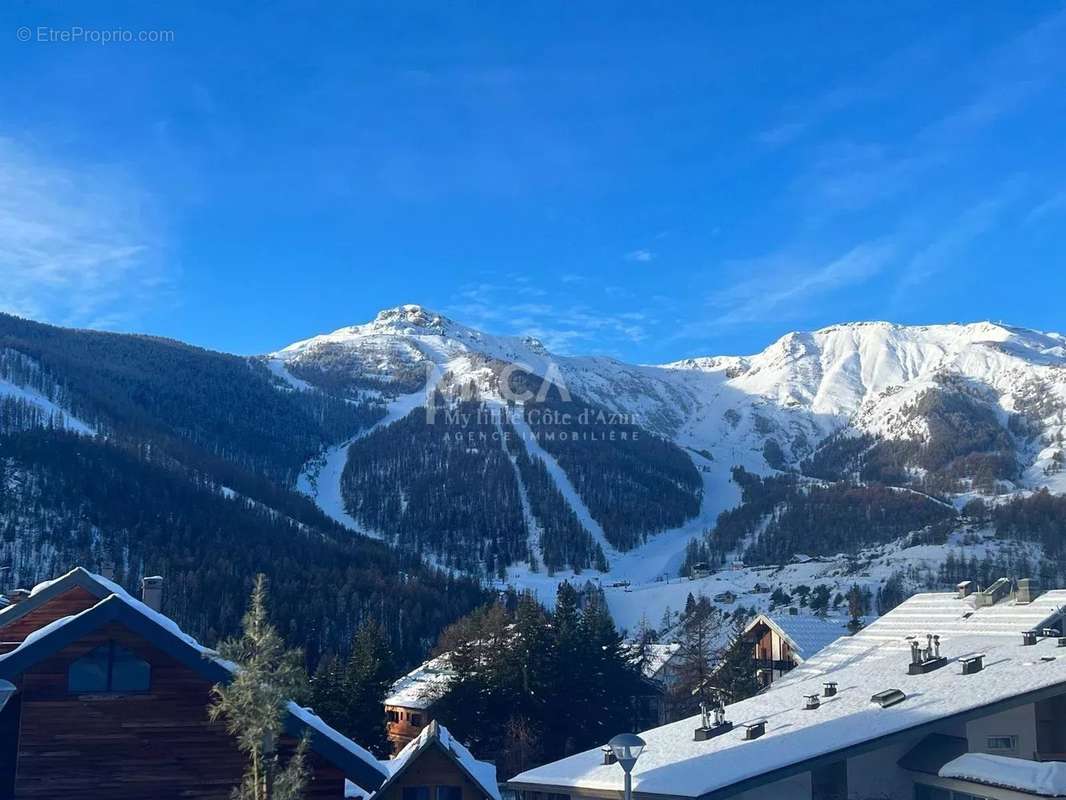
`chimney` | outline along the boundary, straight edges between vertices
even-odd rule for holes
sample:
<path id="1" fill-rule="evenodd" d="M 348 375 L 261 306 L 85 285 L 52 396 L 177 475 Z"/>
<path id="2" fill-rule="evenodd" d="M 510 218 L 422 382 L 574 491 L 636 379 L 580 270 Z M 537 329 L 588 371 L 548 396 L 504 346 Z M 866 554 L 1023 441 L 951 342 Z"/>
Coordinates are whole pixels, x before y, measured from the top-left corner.
<path id="1" fill-rule="evenodd" d="M 837 688 L 838 684 L 835 682 L 825 682 L 823 696 L 826 697 L 831 697 L 837 695 Z"/>
<path id="2" fill-rule="evenodd" d="M 820 696 L 817 694 L 805 695 L 805 703 L 804 710 L 817 710 L 820 706 Z"/>
<path id="3" fill-rule="evenodd" d="M 1037 644 L 1037 631 L 1032 630 L 1022 632 L 1023 639 L 1022 646 L 1031 646 Z"/>
<path id="4" fill-rule="evenodd" d="M 798 615 L 799 613 L 798 608 L 795 606 L 790 606 L 788 610 L 789 615 Z"/>
<path id="5" fill-rule="evenodd" d="M 115 562 L 112 560 L 103 560 L 100 565 L 100 575 L 104 578 L 108 580 L 114 581 L 116 571 Z"/>
<path id="6" fill-rule="evenodd" d="M 611 747 L 605 744 L 601 747 L 602 759 L 602 765 L 611 765 L 617 763 L 617 760 Z"/>
<path id="7" fill-rule="evenodd" d="M 1036 595 L 1035 586 L 1030 578 L 1019 579 L 1015 599 L 1016 604 L 1030 604 Z"/>
<path id="8" fill-rule="evenodd" d="M 974 585 L 973 581 L 968 580 L 957 583 L 957 595 L 958 599 L 962 599 L 968 597 L 974 592 Z"/>
<path id="9" fill-rule="evenodd" d="M 148 607 L 157 612 L 161 611 L 163 586 L 163 578 L 160 576 L 151 576 L 142 578 L 142 600 Z"/>

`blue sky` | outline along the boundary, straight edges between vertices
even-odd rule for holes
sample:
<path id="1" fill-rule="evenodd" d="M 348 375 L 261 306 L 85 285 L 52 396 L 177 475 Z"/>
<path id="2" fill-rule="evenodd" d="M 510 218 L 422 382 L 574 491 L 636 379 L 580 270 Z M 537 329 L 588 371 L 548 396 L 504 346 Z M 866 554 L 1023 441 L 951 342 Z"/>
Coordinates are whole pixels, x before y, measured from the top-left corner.
<path id="1" fill-rule="evenodd" d="M 1066 279 L 1066 4 L 911 2 L 816 4 L 784 3 L 621 3 L 388 3 L 130 4 L 7 3 L 0 7 L 0 308 L 55 323 L 150 332 L 244 354 L 268 351 L 308 335 L 367 320 L 380 308 L 415 301 L 495 333 L 533 333 L 560 351 L 604 353 L 652 363 L 691 355 L 756 352 L 784 332 L 862 318 L 918 323 L 991 319 L 1062 332 Z M 60 41 L 75 28 L 94 31 L 165 31 L 171 42 Z"/>

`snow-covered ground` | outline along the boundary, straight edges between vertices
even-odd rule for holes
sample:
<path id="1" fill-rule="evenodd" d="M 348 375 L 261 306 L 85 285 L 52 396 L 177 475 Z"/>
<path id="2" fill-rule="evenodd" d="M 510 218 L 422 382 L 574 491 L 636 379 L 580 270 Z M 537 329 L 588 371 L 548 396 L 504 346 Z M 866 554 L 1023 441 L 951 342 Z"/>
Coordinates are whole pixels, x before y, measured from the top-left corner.
<path id="1" fill-rule="evenodd" d="M 906 593 L 923 589 L 936 581 L 938 570 L 951 554 L 956 560 L 976 558 L 980 562 L 986 556 L 1024 558 L 1035 567 L 1039 562 L 1042 550 L 1035 544 L 996 539 L 990 530 L 964 527 L 949 536 L 946 545 L 908 545 L 906 538 L 882 546 L 869 548 L 856 555 L 804 560 L 784 565 L 725 568 L 706 577 L 693 580 L 677 577 L 676 572 L 626 582 L 615 575 L 603 576 L 591 571 L 578 576 L 560 573 L 553 577 L 520 569 L 509 570 L 507 582 L 516 587 L 534 591 L 542 602 L 551 605 L 559 583 L 565 580 L 582 584 L 588 579 L 601 587 L 617 625 L 631 632 L 637 629 L 643 616 L 652 627 L 658 627 L 665 611 L 675 614 L 684 609 L 688 595 L 712 598 L 728 592 L 737 597 L 733 602 L 718 601 L 717 605 L 727 612 L 742 607 L 762 612 L 770 609 L 770 590 L 780 588 L 798 601 L 794 588 L 803 585 L 812 588 L 820 584 L 829 586 L 831 598 L 846 594 L 854 584 L 869 589 L 873 596 L 888 578 L 897 574 L 902 576 Z M 843 615 L 848 609 L 844 606 L 835 612 Z"/>
<path id="2" fill-rule="evenodd" d="M 62 427 L 72 432 L 85 435 L 93 435 L 96 431 L 92 426 L 76 417 L 57 405 L 46 396 L 34 388 L 27 386 L 20 386 L 0 377 L 0 397 L 5 396 L 24 401 L 39 408 L 45 415 L 56 421 L 61 421 Z"/>

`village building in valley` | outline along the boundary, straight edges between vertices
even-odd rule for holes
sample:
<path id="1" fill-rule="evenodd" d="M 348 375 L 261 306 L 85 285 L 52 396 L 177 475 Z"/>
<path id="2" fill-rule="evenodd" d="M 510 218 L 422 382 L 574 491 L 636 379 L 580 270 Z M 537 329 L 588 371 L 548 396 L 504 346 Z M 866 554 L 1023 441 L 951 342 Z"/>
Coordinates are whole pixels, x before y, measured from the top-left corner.
<path id="1" fill-rule="evenodd" d="M 963 585 L 958 593 L 919 593 L 853 635 L 839 638 L 779 677 L 762 692 L 746 700 L 706 709 L 706 713 L 640 733 L 646 745 L 632 770 L 633 800 L 691 799 L 696 800 L 1010 800 L 1066 796 L 1066 638 L 1062 634 L 1066 589 L 1038 593 L 1026 581 L 999 581 L 984 592 L 972 593 L 972 584 Z M 606 749 L 596 748 L 526 771 L 508 782 L 523 800 L 569 800 L 622 797 L 624 772 Z"/>

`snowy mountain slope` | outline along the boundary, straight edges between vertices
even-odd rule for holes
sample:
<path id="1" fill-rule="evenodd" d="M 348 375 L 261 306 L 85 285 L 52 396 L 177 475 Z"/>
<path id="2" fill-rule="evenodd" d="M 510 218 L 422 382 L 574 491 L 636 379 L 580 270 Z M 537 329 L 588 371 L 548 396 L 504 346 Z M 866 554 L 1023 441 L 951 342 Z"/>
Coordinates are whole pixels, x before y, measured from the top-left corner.
<path id="1" fill-rule="evenodd" d="M 610 566 L 605 582 L 623 582 L 664 599 L 662 577 L 676 576 L 688 541 L 713 528 L 718 514 L 741 500 L 730 473 L 734 465 L 763 476 L 779 469 L 801 470 L 828 463 L 844 477 L 862 476 L 867 455 L 889 461 L 899 471 L 887 482 L 959 497 L 958 504 L 983 492 L 1066 491 L 1063 438 L 1066 434 L 1066 337 L 992 323 L 904 326 L 881 322 L 841 324 L 816 331 L 787 334 L 756 355 L 695 358 L 663 365 L 634 365 L 603 357 L 556 356 L 533 338 L 492 336 L 417 305 L 408 305 L 381 311 L 373 321 L 298 342 L 267 357 L 284 374 L 324 389 L 342 387 L 354 396 L 376 395 L 390 405 L 403 397 L 405 411 L 429 380 L 446 392 L 476 387 L 479 396 L 497 404 L 506 397 L 512 371 L 540 376 L 588 402 L 621 414 L 682 447 L 700 474 L 703 486 L 700 513 L 668 531 L 651 531 L 631 550 L 605 546 Z M 597 541 L 606 541 L 567 474 L 530 436 L 529 425 L 517 424 L 528 452 L 546 461 L 561 493 Z M 535 588 L 546 597 L 560 580 L 574 575 L 569 569 L 539 575 L 520 562 L 512 565 L 506 580 Z M 531 542 L 537 540 L 535 519 L 529 525 Z M 339 480 L 340 469 L 333 469 L 329 480 Z"/>
<path id="2" fill-rule="evenodd" d="M 913 439 L 929 435 L 923 419 L 907 412 L 926 392 L 950 389 L 967 392 L 992 409 L 1005 429 L 1013 416 L 1023 419 L 1027 435 L 1016 443 L 1023 470 L 1017 487 L 1033 488 L 1060 482 L 1045 474 L 1066 432 L 1066 337 L 985 322 L 911 327 L 879 322 L 838 325 L 813 332 L 788 334 L 754 356 L 689 359 L 661 366 L 628 365 L 609 358 L 554 356 L 535 339 L 491 336 L 417 306 L 410 305 L 382 311 L 372 322 L 299 342 L 271 355 L 295 371 L 310 364 L 326 372 L 336 363 L 370 365 L 360 376 L 382 379 L 399 373 L 409 378 L 412 369 L 449 371 L 457 382 L 472 380 L 491 395 L 494 373 L 487 363 L 517 364 L 534 375 L 547 376 L 573 393 L 612 410 L 633 415 L 642 425 L 685 446 L 712 454 L 717 464 L 750 461 L 745 451 L 762 451 L 771 438 L 782 451 L 783 464 L 795 466 L 832 433 L 869 434 L 886 439 Z"/>

